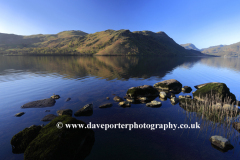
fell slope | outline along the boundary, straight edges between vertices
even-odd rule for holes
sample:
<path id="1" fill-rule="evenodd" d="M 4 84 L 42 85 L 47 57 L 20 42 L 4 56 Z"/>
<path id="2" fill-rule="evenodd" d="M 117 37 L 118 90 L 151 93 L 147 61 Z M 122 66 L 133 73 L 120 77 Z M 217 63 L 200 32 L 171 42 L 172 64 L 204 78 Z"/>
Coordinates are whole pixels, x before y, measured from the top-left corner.
<path id="1" fill-rule="evenodd" d="M 235 43 L 230 45 L 220 45 L 207 48 L 201 50 L 202 53 L 211 55 L 226 56 L 240 56 L 240 42 L 237 42 L 239 43 Z"/>
<path id="2" fill-rule="evenodd" d="M 80 32 L 71 31 L 71 33 L 61 32 L 56 35 L 35 35 L 22 38 L 25 39 L 31 39 L 33 43 L 27 43 L 27 45 L 19 47 L 19 46 L 13 43 L 8 44 L 5 42 L 4 46 L 9 48 L 3 48 L 2 51 L 6 54 L 16 54 L 20 55 L 39 54 L 52 54 L 89 55 L 150 55 L 173 56 L 196 55 L 204 55 L 199 52 L 184 49 L 183 47 L 179 45 L 164 32 L 159 32 L 155 33 L 150 31 L 141 31 L 131 32 L 128 30 L 105 30 L 107 31 L 97 32 L 93 34 L 80 34 Z M 20 40 L 16 42 L 21 42 Z"/>
<path id="3" fill-rule="evenodd" d="M 195 45 L 191 43 L 186 43 L 188 44 L 182 44 L 180 45 L 186 49 L 191 50 L 189 49 L 200 51 Z"/>

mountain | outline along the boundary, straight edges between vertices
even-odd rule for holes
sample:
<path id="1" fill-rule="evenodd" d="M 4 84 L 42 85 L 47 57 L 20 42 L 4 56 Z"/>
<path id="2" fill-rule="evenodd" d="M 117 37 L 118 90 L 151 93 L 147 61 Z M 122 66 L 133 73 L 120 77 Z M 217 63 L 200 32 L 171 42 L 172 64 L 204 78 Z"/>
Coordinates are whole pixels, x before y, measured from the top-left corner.
<path id="1" fill-rule="evenodd" d="M 214 46 L 207 48 L 202 49 L 201 52 L 205 54 L 213 55 L 224 56 L 240 56 L 240 42 L 237 42 L 239 43 L 235 43 L 230 45 L 222 45 Z"/>
<path id="2" fill-rule="evenodd" d="M 180 45 L 186 49 L 191 50 L 189 49 L 200 51 L 195 45 L 191 43 L 186 43 L 188 44 L 182 44 Z"/>
<path id="3" fill-rule="evenodd" d="M 107 30 L 105 31 L 97 32 L 92 34 L 88 34 L 84 32 L 80 31 L 67 31 L 61 32 L 57 34 L 47 35 L 41 35 L 23 36 L 8 34 L 0 34 L 0 53 L 5 54 L 29 55 L 42 54 L 47 55 L 51 54 L 58 55 L 56 54 L 75 55 L 150 55 L 173 56 L 198 55 L 205 55 L 197 51 L 187 50 L 183 47 L 179 45 L 171 38 L 167 34 L 163 32 L 139 31 L 131 32 L 128 30 Z"/>

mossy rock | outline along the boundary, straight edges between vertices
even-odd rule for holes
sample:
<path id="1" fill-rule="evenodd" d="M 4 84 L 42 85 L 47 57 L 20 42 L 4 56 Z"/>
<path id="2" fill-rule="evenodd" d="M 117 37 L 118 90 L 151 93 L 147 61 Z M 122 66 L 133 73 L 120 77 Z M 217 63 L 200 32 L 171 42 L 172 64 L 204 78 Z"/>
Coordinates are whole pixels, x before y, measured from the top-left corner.
<path id="1" fill-rule="evenodd" d="M 39 133 L 39 131 L 43 128 L 40 126 L 32 126 L 28 128 L 26 128 L 15 135 L 13 137 L 11 140 L 12 150 L 13 153 L 24 153 L 24 152 L 29 144 L 30 144 L 30 142 L 36 138 Z"/>
<path id="2" fill-rule="evenodd" d="M 89 154 L 94 143 L 94 134 L 93 130 L 85 128 L 86 124 L 83 122 L 67 115 L 63 115 L 56 118 L 44 127 L 42 129 L 39 134 L 28 146 L 24 153 L 24 160 L 38 160 L 43 159 L 47 160 L 58 159 L 67 159 L 76 160 L 74 159 L 80 160 L 85 159 Z M 74 129 L 72 128 L 70 129 L 66 128 L 65 124 L 82 124 L 84 127 L 80 129 L 79 127 Z M 59 129 L 55 126 L 59 122 L 63 122 L 63 128 Z"/>
<path id="3" fill-rule="evenodd" d="M 204 100 L 204 99 L 206 96 L 209 97 L 211 96 L 211 94 L 215 96 L 216 98 L 220 98 L 220 100 L 224 101 L 224 99 L 229 98 L 231 98 L 231 103 L 236 101 L 236 99 L 235 95 L 230 92 L 228 86 L 227 88 L 226 84 L 222 83 L 209 83 L 205 85 L 200 88 L 193 93 L 194 98 L 195 98 L 199 100 Z"/>
<path id="4" fill-rule="evenodd" d="M 154 83 L 154 87 L 160 90 L 172 91 L 176 91 L 177 92 L 181 91 L 182 87 L 182 84 L 178 81 L 174 79 L 169 79 L 171 80 L 166 80 L 159 82 L 155 84 Z"/>
<path id="5" fill-rule="evenodd" d="M 142 86 L 141 86 L 129 88 L 126 95 L 129 97 L 134 98 L 141 97 L 145 97 L 158 96 L 159 93 L 158 90 L 153 87 L 149 85 L 144 85 Z"/>

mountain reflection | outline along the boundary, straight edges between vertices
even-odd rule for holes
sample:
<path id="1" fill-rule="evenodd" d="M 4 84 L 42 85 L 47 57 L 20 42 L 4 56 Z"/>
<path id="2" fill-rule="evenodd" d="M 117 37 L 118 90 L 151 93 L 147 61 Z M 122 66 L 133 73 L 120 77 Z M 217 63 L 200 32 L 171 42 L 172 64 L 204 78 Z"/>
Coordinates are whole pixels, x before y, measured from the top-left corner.
<path id="1" fill-rule="evenodd" d="M 117 79 L 121 79 L 126 80 L 130 78 L 141 78 L 146 79 L 152 77 L 152 76 L 163 77 L 177 67 L 191 68 L 196 62 L 200 62 L 212 66 L 221 67 L 225 67 L 240 71 L 240 66 L 239 59 L 210 58 L 196 57 L 173 58 L 169 57 L 157 57 L 153 56 L 149 57 L 123 56 L 98 56 L 90 57 L 68 56 L 2 56 L 0 59 L 0 77 L 7 76 L 13 74 L 27 72 L 38 74 L 46 74 L 49 76 L 58 74 L 65 78 L 69 78 L 73 79 L 82 78 L 88 76 L 93 76 L 103 78 L 108 80 Z"/>

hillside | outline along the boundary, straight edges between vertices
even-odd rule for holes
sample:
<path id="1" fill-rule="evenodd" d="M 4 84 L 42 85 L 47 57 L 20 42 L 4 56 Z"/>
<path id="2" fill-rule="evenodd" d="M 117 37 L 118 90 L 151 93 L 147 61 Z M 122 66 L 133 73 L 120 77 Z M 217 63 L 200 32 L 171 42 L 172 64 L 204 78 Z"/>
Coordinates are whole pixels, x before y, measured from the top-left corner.
<path id="1" fill-rule="evenodd" d="M 240 42 L 237 43 L 236 43 L 229 45 L 222 45 L 214 46 L 207 48 L 201 50 L 202 53 L 211 55 L 226 56 L 240 56 Z"/>
<path id="2" fill-rule="evenodd" d="M 128 30 L 107 30 L 105 31 L 97 32 L 93 34 L 87 34 L 81 31 L 67 31 L 61 32 L 55 35 L 42 35 L 22 36 L 6 34 L 0 34 L 0 52 L 3 54 L 31 55 L 40 54 L 49 55 L 47 54 L 84 55 L 150 55 L 173 56 L 196 55 L 204 55 L 199 52 L 184 49 L 183 47 L 179 45 L 164 32 L 159 32 L 155 33 L 150 31 L 141 31 L 131 32 Z"/>
<path id="3" fill-rule="evenodd" d="M 189 49 L 200 51 L 195 45 L 191 43 L 186 43 L 188 44 L 182 44 L 180 45 L 186 49 L 191 50 Z"/>

